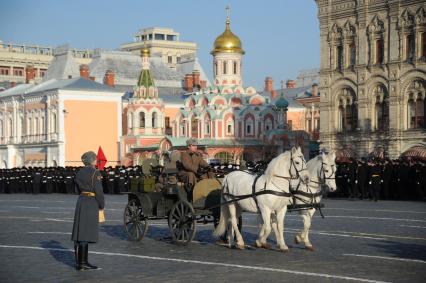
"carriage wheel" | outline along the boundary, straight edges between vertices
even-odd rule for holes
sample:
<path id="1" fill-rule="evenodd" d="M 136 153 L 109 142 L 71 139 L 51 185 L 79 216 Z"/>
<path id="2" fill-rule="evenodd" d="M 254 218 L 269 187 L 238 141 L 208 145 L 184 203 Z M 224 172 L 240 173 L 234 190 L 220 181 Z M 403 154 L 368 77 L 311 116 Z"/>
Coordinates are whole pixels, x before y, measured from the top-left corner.
<path id="1" fill-rule="evenodd" d="M 169 215 L 168 221 L 170 232 L 171 230 L 172 238 L 175 242 L 186 244 L 190 242 L 194 238 L 196 229 L 196 222 L 195 213 L 192 205 L 188 201 L 182 200 L 176 203 L 172 208 Z"/>
<path id="2" fill-rule="evenodd" d="M 126 232 L 128 236 L 130 241 L 140 241 L 144 236 L 147 231 L 148 227 L 147 218 L 144 216 L 142 208 L 137 200 L 133 199 L 134 200 L 130 200 L 126 206 L 124 213 L 124 227 Z"/>

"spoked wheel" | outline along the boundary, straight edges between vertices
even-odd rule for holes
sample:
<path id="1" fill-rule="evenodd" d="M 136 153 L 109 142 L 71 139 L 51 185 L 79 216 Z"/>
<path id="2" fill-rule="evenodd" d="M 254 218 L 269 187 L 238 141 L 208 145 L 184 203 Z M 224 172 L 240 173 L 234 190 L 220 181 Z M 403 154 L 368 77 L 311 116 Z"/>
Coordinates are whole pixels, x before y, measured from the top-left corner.
<path id="1" fill-rule="evenodd" d="M 180 200 L 173 206 L 170 212 L 168 220 L 169 228 L 171 232 L 173 241 L 184 244 L 188 243 L 194 238 L 196 229 L 196 219 L 194 210 L 192 205 L 188 202 L 184 200 Z"/>
<path id="2" fill-rule="evenodd" d="M 144 236 L 147 231 L 148 227 L 147 218 L 144 216 L 142 208 L 137 200 L 133 199 L 134 200 L 130 200 L 126 206 L 124 213 L 124 227 L 126 232 L 128 236 L 130 241 L 140 241 Z"/>

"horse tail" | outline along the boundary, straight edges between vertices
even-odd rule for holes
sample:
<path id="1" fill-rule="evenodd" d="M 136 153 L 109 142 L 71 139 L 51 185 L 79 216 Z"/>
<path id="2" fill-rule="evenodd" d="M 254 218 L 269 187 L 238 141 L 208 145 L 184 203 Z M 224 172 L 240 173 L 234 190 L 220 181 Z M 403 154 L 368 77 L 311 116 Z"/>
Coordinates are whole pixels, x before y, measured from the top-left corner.
<path id="1" fill-rule="evenodd" d="M 220 211 L 220 218 L 219 222 L 214 231 L 213 234 L 215 237 L 219 237 L 223 235 L 224 234 L 226 230 L 229 217 L 229 211 L 227 208 L 227 204 L 223 204 L 227 201 L 226 200 L 223 195 L 223 191 L 227 191 L 227 176 L 224 177 L 222 188 L 221 203 L 222 203 Z"/>

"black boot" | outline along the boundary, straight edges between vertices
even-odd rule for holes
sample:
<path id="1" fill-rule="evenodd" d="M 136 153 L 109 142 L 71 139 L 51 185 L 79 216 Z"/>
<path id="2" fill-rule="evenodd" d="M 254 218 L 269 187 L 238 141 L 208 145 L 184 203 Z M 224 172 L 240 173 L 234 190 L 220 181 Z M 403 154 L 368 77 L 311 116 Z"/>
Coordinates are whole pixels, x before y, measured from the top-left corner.
<path id="1" fill-rule="evenodd" d="M 76 242 L 75 242 L 74 246 L 75 254 L 76 266 L 76 270 L 81 270 L 83 269 L 82 264 L 83 260 L 82 245 L 80 243 Z"/>
<path id="2" fill-rule="evenodd" d="M 83 258 L 81 266 L 82 266 L 82 269 L 89 270 L 93 270 L 100 269 L 96 266 L 92 265 L 88 262 L 88 245 L 87 243 L 85 244 L 80 246 Z"/>

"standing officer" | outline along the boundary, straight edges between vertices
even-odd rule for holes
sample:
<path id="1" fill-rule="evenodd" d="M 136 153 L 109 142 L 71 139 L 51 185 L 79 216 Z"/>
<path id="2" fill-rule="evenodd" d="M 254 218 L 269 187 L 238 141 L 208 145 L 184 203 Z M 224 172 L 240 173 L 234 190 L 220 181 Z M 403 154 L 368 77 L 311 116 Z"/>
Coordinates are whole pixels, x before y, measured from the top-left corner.
<path id="1" fill-rule="evenodd" d="M 367 171 L 367 167 L 365 158 L 363 158 L 358 162 L 357 167 L 357 171 L 356 178 L 358 197 L 361 199 L 365 198 L 367 195 L 366 187 Z"/>
<path id="2" fill-rule="evenodd" d="M 183 178 L 185 184 L 185 188 L 189 197 L 189 200 L 192 200 L 192 190 L 198 179 L 198 170 L 202 167 L 209 167 L 208 163 L 202 158 L 202 154 L 196 149 L 198 144 L 196 140 L 191 138 L 186 141 L 187 147 L 189 148 L 181 153 L 181 159 L 182 167 L 180 172 Z"/>
<path id="3" fill-rule="evenodd" d="M 74 242 L 76 262 L 76 269 L 81 270 L 98 269 L 98 267 L 90 264 L 88 261 L 88 243 L 96 243 L 98 240 L 99 210 L 104 208 L 105 204 L 100 172 L 95 168 L 96 162 L 96 155 L 92 150 L 83 154 L 81 158 L 85 166 L 77 174 L 75 178 L 76 188 L 80 195 L 77 201 L 75 213 L 73 229 L 71 238 Z"/>
<path id="4" fill-rule="evenodd" d="M 381 176 L 381 168 L 378 162 L 378 161 L 374 160 L 369 163 L 369 177 L 370 199 L 374 199 L 374 201 L 378 201 L 380 194 L 380 189 L 382 181 Z"/>

